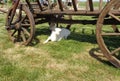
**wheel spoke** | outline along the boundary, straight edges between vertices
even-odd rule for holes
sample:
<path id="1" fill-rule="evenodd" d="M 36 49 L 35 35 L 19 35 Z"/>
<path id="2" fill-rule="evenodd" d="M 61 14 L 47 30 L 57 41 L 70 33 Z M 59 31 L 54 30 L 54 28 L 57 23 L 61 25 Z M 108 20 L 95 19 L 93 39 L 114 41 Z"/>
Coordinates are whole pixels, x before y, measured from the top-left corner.
<path id="1" fill-rule="evenodd" d="M 25 34 L 26 33 L 29 37 L 30 35 L 30 34 L 27 30 L 26 28 L 22 28 Z"/>
<path id="2" fill-rule="evenodd" d="M 105 36 L 120 36 L 120 33 L 103 33 L 100 35 Z"/>
<path id="3" fill-rule="evenodd" d="M 12 24 L 14 25 L 18 23 L 19 21 L 19 19 L 16 19 Z"/>
<path id="4" fill-rule="evenodd" d="M 21 26 L 26 27 L 30 27 L 30 24 L 21 24 Z"/>
<path id="5" fill-rule="evenodd" d="M 13 35 L 15 34 L 17 30 L 14 30 L 11 34 L 11 36 L 15 36 Z"/>
<path id="6" fill-rule="evenodd" d="M 27 17 L 28 16 L 24 16 L 23 18 L 22 16 L 21 22 L 23 22 Z"/>
<path id="7" fill-rule="evenodd" d="M 120 19 L 116 16 L 113 14 L 109 12 L 108 14 L 112 17 L 120 22 Z"/>
<path id="8" fill-rule="evenodd" d="M 21 41 L 20 40 L 21 36 L 20 38 L 21 32 L 21 30 L 18 30 L 17 39 L 17 41 Z"/>
<path id="9" fill-rule="evenodd" d="M 22 11 L 21 7 L 20 7 L 18 15 L 18 16 L 21 20 L 22 15 Z"/>
<path id="10" fill-rule="evenodd" d="M 16 19 L 14 18 L 15 19 L 13 23 L 11 24 L 15 24 L 20 22 L 22 15 L 22 10 L 21 9 L 17 9 L 16 11 L 16 15 L 15 13 L 16 16 L 13 16 L 17 18 Z"/>
<path id="11" fill-rule="evenodd" d="M 111 52 L 111 55 L 115 54 L 115 53 L 120 51 L 120 47 Z"/>
<path id="12" fill-rule="evenodd" d="M 24 42 L 26 42 L 26 38 L 24 33 L 25 32 L 21 31 L 21 36 Z"/>
<path id="13" fill-rule="evenodd" d="M 12 31 L 14 32 L 8 31 L 8 32 L 10 36 L 11 41 L 14 42 L 15 42 L 15 38 L 14 35 L 16 32 L 16 30 Z"/>

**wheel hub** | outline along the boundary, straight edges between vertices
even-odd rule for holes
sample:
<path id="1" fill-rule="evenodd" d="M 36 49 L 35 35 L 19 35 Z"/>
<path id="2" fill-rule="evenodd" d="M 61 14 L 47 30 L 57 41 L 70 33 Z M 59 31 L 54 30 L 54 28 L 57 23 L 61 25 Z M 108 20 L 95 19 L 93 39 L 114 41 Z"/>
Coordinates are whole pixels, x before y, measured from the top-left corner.
<path id="1" fill-rule="evenodd" d="M 19 30 L 20 28 L 21 30 L 21 23 L 20 22 L 16 24 L 15 25 L 15 29 Z"/>

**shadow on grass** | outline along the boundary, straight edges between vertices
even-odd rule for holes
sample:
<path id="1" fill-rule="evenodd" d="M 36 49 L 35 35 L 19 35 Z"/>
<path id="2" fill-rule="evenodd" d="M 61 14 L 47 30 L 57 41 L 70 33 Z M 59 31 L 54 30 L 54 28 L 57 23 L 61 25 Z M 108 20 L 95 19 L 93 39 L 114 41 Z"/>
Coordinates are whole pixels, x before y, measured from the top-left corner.
<path id="1" fill-rule="evenodd" d="M 93 34 L 93 30 L 91 30 L 91 33 L 85 33 L 83 29 L 81 32 L 75 32 L 75 30 L 73 31 L 71 31 L 71 33 L 67 40 L 74 40 L 80 42 L 87 42 L 93 44 L 97 44 L 96 36 L 94 32 Z M 109 37 L 104 37 L 105 43 L 107 47 L 111 50 L 112 49 L 113 51 L 114 48 L 118 48 L 120 44 L 120 40 L 119 42 L 120 38 L 116 37 L 111 37 L 113 36 Z M 39 39 L 36 37 L 42 35 L 46 35 L 50 36 L 50 32 L 51 33 L 49 29 L 44 27 L 43 25 L 41 28 L 36 28 L 35 36 L 33 42 L 34 40 L 34 44 L 32 45 L 35 45 L 39 43 L 40 43 L 40 39 Z"/>
<path id="2" fill-rule="evenodd" d="M 50 30 L 47 28 L 36 28 L 35 35 L 32 42 L 31 41 L 30 46 L 34 46 L 38 44 L 39 42 L 40 44 L 40 40 L 41 39 L 37 38 L 37 36 L 44 35 L 48 35 L 49 37 L 50 33 Z"/>
<path id="3" fill-rule="evenodd" d="M 84 32 L 84 30 L 80 32 L 75 32 L 75 29 L 74 32 L 73 30 L 67 40 L 74 40 L 80 42 L 87 42 L 93 44 L 97 44 L 96 37 L 95 32 L 94 34 L 92 29 L 91 33 L 88 34 Z M 92 48 L 89 52 L 90 55 L 94 58 L 101 62 L 110 66 L 111 66 L 115 67 L 105 58 L 105 55 L 104 57 L 102 53 L 101 53 L 99 48 Z M 36 28 L 35 36 L 34 41 L 36 43 L 32 44 L 35 45 L 39 43 L 40 43 L 40 39 L 37 38 L 37 36 L 44 35 L 48 35 L 49 37 L 50 33 L 50 30 L 47 28 L 44 27 L 40 28 Z M 109 42 L 107 42 L 108 47 L 110 47 L 115 48 L 119 46 L 118 41 L 116 45 L 114 45 L 116 40 L 114 42 L 113 39 L 116 39 L 114 37 L 111 39 L 107 37 L 105 37 L 105 40 Z"/>
<path id="4" fill-rule="evenodd" d="M 99 48 L 92 48 L 89 52 L 90 56 L 91 56 L 97 60 L 104 64 L 106 64 L 113 67 L 116 67 L 112 65 L 106 58 L 102 53 Z"/>
<path id="5" fill-rule="evenodd" d="M 81 42 L 86 42 L 96 44 L 97 42 L 96 43 L 96 38 L 95 34 L 91 33 L 93 34 L 87 34 L 82 31 L 80 33 L 78 32 L 79 33 L 72 31 L 70 35 L 67 40 L 73 40 Z M 35 36 L 34 41 L 35 42 L 37 42 L 32 45 L 36 45 L 36 44 L 40 43 L 40 39 L 37 38 L 37 36 L 44 35 L 48 35 L 49 37 L 50 33 L 50 30 L 47 28 L 36 28 Z"/>
<path id="6" fill-rule="evenodd" d="M 86 42 L 94 44 L 98 43 L 96 42 L 96 38 L 95 34 L 89 34 L 91 35 L 80 33 L 71 32 L 71 34 L 68 39 L 69 39 L 81 42 Z"/>
<path id="7" fill-rule="evenodd" d="M 86 42 L 94 44 L 97 44 L 96 35 L 93 31 L 92 29 L 90 33 L 83 32 L 86 30 L 84 28 L 83 30 L 79 32 L 75 32 L 76 29 L 75 28 L 72 32 L 71 30 L 71 33 L 67 40 L 73 40 L 81 42 Z M 40 42 L 40 41 L 41 40 L 36 37 L 42 35 L 46 35 L 50 36 L 50 32 L 51 33 L 49 29 L 43 26 L 40 28 L 36 28 L 35 37 L 34 36 L 34 41 L 36 41 L 35 45 L 36 44 Z M 114 37 L 105 37 L 104 39 L 106 42 L 107 40 L 106 45 L 110 47 L 115 47 L 115 48 L 119 46 L 118 42 L 119 44 L 120 42 L 119 40 L 120 38 L 119 39 Z M 116 40 L 118 40 L 117 43 L 118 44 L 114 43 L 117 41 Z"/>

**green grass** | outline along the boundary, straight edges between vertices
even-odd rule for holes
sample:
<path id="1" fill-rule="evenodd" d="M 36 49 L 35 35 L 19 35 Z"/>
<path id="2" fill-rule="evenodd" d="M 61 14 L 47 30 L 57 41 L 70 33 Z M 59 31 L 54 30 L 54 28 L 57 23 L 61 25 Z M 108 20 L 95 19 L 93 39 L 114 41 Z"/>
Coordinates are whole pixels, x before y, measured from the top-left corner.
<path id="1" fill-rule="evenodd" d="M 69 36 L 67 40 L 62 40 L 58 42 L 50 42 L 46 44 L 42 43 L 46 40 L 50 33 L 48 29 L 48 23 L 36 25 L 36 37 L 37 42 L 35 45 L 31 46 L 21 46 L 15 45 L 10 41 L 6 31 L 4 27 L 5 23 L 5 14 L 0 14 L 0 63 L 0 81 L 119 81 L 120 79 L 120 70 L 111 65 L 105 58 L 101 58 L 96 55 L 96 52 L 98 55 L 99 49 L 96 40 L 95 33 L 94 35 L 93 30 L 95 30 L 95 25 L 82 25 L 80 24 L 72 25 L 71 30 L 72 31 L 70 36 Z M 102 53 L 99 53 L 100 56 L 102 56 Z M 75 30 L 75 31 L 72 30 L 76 29 Z M 84 32 L 82 31 L 85 30 Z"/>

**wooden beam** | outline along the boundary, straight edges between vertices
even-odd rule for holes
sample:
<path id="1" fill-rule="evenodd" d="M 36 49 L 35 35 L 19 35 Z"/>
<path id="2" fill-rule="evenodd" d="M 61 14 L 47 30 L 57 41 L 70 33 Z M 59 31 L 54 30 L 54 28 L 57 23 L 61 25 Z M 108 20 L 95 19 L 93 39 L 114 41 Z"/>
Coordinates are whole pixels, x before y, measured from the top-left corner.
<path id="1" fill-rule="evenodd" d="M 76 5 L 77 1 L 78 0 L 72 0 L 73 7 L 76 12 L 77 10 L 77 3 Z"/>
<path id="2" fill-rule="evenodd" d="M 93 0 L 88 0 L 90 9 L 90 11 L 94 11 L 93 4 Z"/>
<path id="3" fill-rule="evenodd" d="M 63 10 L 62 0 L 58 0 L 59 7 L 62 12 Z"/>
<path id="4" fill-rule="evenodd" d="M 41 11 L 43 11 L 43 9 L 41 4 L 39 0 L 37 0 L 37 2 Z"/>
<path id="5" fill-rule="evenodd" d="M 99 10 L 102 10 L 103 2 L 103 0 L 99 0 Z"/>

